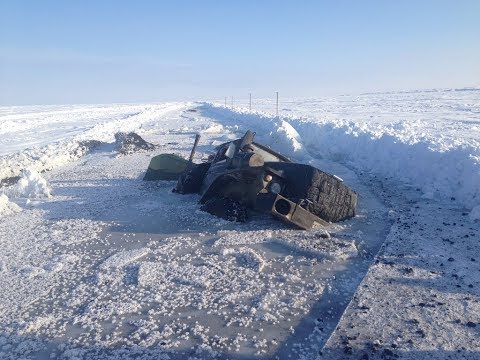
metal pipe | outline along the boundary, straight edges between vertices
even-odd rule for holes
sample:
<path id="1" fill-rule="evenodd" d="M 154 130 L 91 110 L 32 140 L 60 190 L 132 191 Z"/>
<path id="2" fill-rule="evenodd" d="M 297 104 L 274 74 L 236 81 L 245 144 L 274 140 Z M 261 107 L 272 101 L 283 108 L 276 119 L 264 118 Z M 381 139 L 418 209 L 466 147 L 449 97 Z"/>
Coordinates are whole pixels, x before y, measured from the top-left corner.
<path id="1" fill-rule="evenodd" d="M 196 135 L 193 147 L 190 154 L 188 166 L 190 167 L 193 161 L 193 159 L 196 149 L 197 146 L 200 138 L 200 134 L 196 134 Z"/>

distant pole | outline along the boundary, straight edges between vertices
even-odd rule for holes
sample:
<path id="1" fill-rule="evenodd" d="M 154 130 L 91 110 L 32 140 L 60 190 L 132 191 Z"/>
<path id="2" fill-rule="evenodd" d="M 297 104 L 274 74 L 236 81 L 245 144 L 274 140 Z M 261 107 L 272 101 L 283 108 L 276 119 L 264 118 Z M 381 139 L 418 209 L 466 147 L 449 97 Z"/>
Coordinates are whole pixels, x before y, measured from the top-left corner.
<path id="1" fill-rule="evenodd" d="M 231 107 L 233 110 L 233 95 L 231 98 Z"/>
<path id="2" fill-rule="evenodd" d="M 252 108 L 252 95 L 253 94 L 249 93 L 249 108 L 250 112 Z"/>
<path id="3" fill-rule="evenodd" d="M 276 95 L 276 115 L 278 118 L 278 112 L 279 98 L 279 94 L 277 90 Z"/>
<path id="4" fill-rule="evenodd" d="M 225 107 L 227 107 L 227 97 L 225 97 Z"/>

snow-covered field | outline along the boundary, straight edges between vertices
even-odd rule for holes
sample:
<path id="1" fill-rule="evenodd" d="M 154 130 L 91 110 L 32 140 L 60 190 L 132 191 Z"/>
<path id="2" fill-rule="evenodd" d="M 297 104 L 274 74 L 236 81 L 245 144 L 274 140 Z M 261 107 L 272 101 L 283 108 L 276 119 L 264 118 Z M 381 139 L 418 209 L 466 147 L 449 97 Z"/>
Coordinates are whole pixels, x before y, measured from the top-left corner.
<path id="1" fill-rule="evenodd" d="M 279 118 L 271 114 L 274 107 L 269 101 L 255 101 L 253 113 L 244 108 L 229 109 L 213 103 L 187 103 L 0 107 L 0 178 L 2 182 L 0 205 L 0 359 L 35 358 L 150 358 L 154 359 L 215 358 L 412 358 L 480 358 L 480 89 L 465 89 L 345 96 L 336 98 L 281 101 Z M 359 195 L 359 213 L 355 219 L 306 232 L 289 229 L 283 224 L 263 215 L 244 224 L 229 223 L 198 210 L 197 196 L 171 194 L 174 182 L 142 182 L 142 177 L 152 155 L 163 152 L 187 156 L 196 132 L 202 135 L 196 159 L 206 158 L 214 146 L 242 135 L 248 128 L 257 132 L 256 139 L 298 161 L 305 162 L 342 177 Z M 156 150 L 120 155 L 113 139 L 117 131 L 134 131 L 158 146 Z"/>

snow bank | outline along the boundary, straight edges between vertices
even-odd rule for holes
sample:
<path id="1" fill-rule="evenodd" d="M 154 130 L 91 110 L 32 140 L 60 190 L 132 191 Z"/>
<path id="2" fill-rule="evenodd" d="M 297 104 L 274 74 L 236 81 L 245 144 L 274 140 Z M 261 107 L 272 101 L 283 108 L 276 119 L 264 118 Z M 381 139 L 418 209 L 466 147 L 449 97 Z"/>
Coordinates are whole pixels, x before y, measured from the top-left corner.
<path id="1" fill-rule="evenodd" d="M 86 146 L 81 143 L 73 141 L 68 141 L 70 142 L 51 144 L 41 148 L 27 149 L 19 153 L 10 154 L 0 158 L 0 179 L 18 176 L 24 168 L 32 168 L 39 172 L 51 170 L 52 169 L 64 165 L 77 159 L 84 155 L 87 151 Z"/>
<path id="2" fill-rule="evenodd" d="M 21 211 L 20 207 L 14 203 L 9 201 L 9 198 L 4 194 L 0 194 L 0 216 L 10 215 L 15 213 Z"/>
<path id="3" fill-rule="evenodd" d="M 39 172 L 46 171 L 59 167 L 76 160 L 86 154 L 97 144 L 114 142 L 114 134 L 121 132 L 129 133 L 133 131 L 137 132 L 149 126 L 161 125 L 164 115 L 188 107 L 192 103 L 165 103 L 148 105 L 94 105 L 50 106 L 0 107 L 0 179 L 18 176 L 23 168 L 33 168 Z"/>
<path id="4" fill-rule="evenodd" d="M 357 170 L 366 171 L 385 177 L 395 178 L 410 185 L 420 188 L 425 195 L 436 197 L 456 198 L 465 206 L 471 208 L 480 204 L 480 147 L 464 146 L 440 148 L 427 141 L 411 138 L 404 138 L 379 131 L 373 132 L 369 129 L 359 128 L 356 124 L 343 122 L 335 124 L 321 124 L 305 121 L 298 121 L 295 125 L 303 137 L 305 142 L 313 154 L 318 154 L 333 159 L 341 159 Z"/>
<path id="5" fill-rule="evenodd" d="M 299 160 L 303 160 L 306 156 L 306 152 L 304 148 L 303 141 L 300 135 L 293 126 L 292 126 L 287 122 L 283 120 L 280 120 L 275 123 L 276 130 L 273 130 L 268 133 L 269 145 L 278 147 L 282 149 L 284 153 L 286 153 L 295 158 Z"/>
<path id="6" fill-rule="evenodd" d="M 51 197 L 51 190 L 46 181 L 36 170 L 32 169 L 24 169 L 21 174 L 19 181 L 13 186 L 7 189 L 7 193 L 11 196 L 35 199 L 42 198 L 47 198 Z"/>
<path id="7" fill-rule="evenodd" d="M 420 189 L 428 197 L 451 198 L 471 209 L 480 204 L 480 142 L 472 141 L 464 142 L 460 141 L 462 134 L 458 134 L 458 141 L 442 141 L 441 137 L 435 139 L 422 133 L 415 127 L 410 127 L 408 122 L 382 125 L 377 123 L 372 127 L 362 123 L 337 119 L 314 119 L 287 117 L 278 118 L 264 113 L 241 110 L 233 110 L 211 104 L 204 104 L 201 109 L 205 115 L 240 125 L 244 130 L 248 128 L 257 132 L 257 140 L 264 143 L 296 160 L 303 161 L 309 157 L 316 158 L 324 157 L 333 160 L 342 162 L 357 170 L 371 173 L 383 178 L 393 178 Z"/>

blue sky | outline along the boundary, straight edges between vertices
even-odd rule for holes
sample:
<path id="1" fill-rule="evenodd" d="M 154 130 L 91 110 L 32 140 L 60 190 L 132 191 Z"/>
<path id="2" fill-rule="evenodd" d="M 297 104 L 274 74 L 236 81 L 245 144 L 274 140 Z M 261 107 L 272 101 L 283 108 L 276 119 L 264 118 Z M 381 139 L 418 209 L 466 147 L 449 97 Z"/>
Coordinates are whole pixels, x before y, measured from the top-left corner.
<path id="1" fill-rule="evenodd" d="M 82 103 L 133 102 L 194 99 L 203 100 L 221 99 L 225 96 L 247 97 L 250 91 L 257 97 L 268 97 L 277 90 L 285 97 L 305 97 L 420 88 L 480 86 L 480 0 L 355 1 L 260 1 L 181 1 L 72 1 L 43 1 L 0 0 L 0 105 Z"/>

